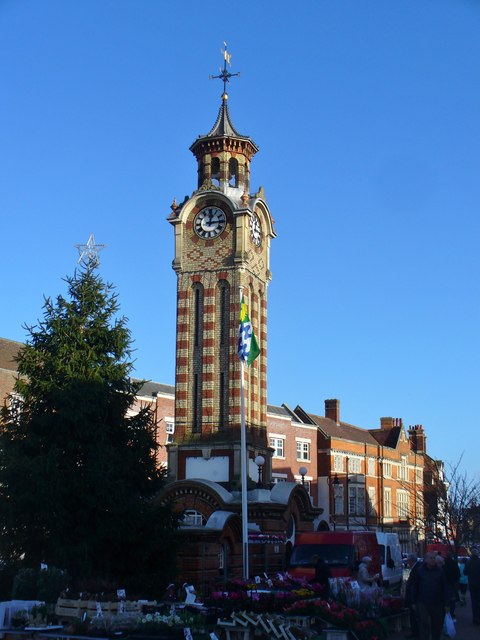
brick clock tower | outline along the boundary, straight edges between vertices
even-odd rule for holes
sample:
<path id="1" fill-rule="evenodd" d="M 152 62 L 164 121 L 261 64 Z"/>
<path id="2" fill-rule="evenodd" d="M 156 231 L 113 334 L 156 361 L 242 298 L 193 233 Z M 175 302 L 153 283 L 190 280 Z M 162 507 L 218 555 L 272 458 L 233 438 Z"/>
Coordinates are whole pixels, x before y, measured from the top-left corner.
<path id="1" fill-rule="evenodd" d="M 227 488 L 239 488 L 241 475 L 241 367 L 237 352 L 237 339 L 240 304 L 239 292 L 241 287 L 262 353 L 245 371 L 245 416 L 248 463 L 247 474 L 256 483 L 260 470 L 253 460 L 260 455 L 266 460 L 261 470 L 265 483 L 271 479 L 271 453 L 268 447 L 266 427 L 267 397 L 267 290 L 270 279 L 270 240 L 275 237 L 272 218 L 262 188 L 255 194 L 250 194 L 250 163 L 258 148 L 250 138 L 237 132 L 230 118 L 226 86 L 233 75 L 226 70 L 231 56 L 224 50 L 224 69 L 218 77 L 223 81 L 224 90 L 218 116 L 210 132 L 197 138 L 190 148 L 198 163 L 198 188 L 181 204 L 173 203 L 169 221 L 174 226 L 175 246 L 173 268 L 177 275 L 177 315 L 175 405 L 175 432 L 173 444 L 167 446 L 170 480 L 201 479 L 221 483 Z"/>

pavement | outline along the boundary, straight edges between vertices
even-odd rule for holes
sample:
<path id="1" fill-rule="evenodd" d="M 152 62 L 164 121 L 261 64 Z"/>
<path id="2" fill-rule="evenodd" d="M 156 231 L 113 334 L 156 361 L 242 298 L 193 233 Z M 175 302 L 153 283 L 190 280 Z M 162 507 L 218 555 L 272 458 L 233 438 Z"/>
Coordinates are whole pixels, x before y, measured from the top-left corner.
<path id="1" fill-rule="evenodd" d="M 472 612 L 469 592 L 467 592 L 466 599 L 466 604 L 464 607 L 457 604 L 455 612 L 456 622 L 456 632 L 455 640 L 480 640 L 480 626 L 472 624 Z M 388 635 L 388 640 L 404 640 L 409 633 L 409 630 L 405 629 L 405 630 Z M 448 640 L 448 636 L 444 636 L 444 640 Z"/>

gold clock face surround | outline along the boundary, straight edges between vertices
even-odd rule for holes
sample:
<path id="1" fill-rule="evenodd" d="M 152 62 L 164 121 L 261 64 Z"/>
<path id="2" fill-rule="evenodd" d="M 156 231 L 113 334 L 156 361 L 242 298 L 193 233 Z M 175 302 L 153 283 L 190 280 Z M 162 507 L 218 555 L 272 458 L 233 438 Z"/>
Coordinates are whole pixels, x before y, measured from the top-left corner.
<path id="1" fill-rule="evenodd" d="M 226 226 L 226 215 L 223 210 L 215 206 L 206 206 L 199 211 L 195 217 L 193 226 L 196 234 L 203 239 L 213 239 L 217 237 L 222 233 Z"/>
<path id="2" fill-rule="evenodd" d="M 253 213 L 250 219 L 250 234 L 253 244 L 258 248 L 261 244 L 262 238 L 262 231 L 261 224 L 259 218 L 257 214 Z"/>

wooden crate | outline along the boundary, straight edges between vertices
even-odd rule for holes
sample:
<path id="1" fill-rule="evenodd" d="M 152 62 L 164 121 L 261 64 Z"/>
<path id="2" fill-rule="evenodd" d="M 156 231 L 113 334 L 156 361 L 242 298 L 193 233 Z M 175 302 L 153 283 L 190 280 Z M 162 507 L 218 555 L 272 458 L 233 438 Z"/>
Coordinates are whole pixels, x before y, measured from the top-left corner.
<path id="1" fill-rule="evenodd" d="M 81 617 L 80 608 L 81 601 L 72 599 L 58 598 L 55 608 L 55 613 L 60 621 L 65 620 L 69 621 L 73 618 L 77 618 Z"/>
<path id="2" fill-rule="evenodd" d="M 97 602 L 92 600 L 87 601 L 83 600 L 78 600 L 59 598 L 55 608 L 55 612 L 60 621 L 64 620 L 68 622 L 75 618 L 82 618 L 85 613 L 90 618 L 96 617 L 98 612 L 97 609 Z M 100 604 L 103 616 L 108 618 L 119 613 L 119 602 L 100 602 Z M 137 601 L 127 601 L 123 602 L 123 613 L 132 615 L 136 614 L 140 615 L 142 611 L 142 607 L 145 603 L 141 603 Z M 156 605 L 156 601 L 146 603 L 151 605 Z"/>

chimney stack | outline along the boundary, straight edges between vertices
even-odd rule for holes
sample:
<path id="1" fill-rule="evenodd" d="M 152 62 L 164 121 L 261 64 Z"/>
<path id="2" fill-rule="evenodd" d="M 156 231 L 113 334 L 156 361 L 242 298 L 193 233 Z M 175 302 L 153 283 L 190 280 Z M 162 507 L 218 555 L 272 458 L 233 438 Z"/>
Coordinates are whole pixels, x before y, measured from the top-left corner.
<path id="1" fill-rule="evenodd" d="M 389 429 L 395 427 L 401 427 L 403 426 L 403 422 L 401 418 L 383 417 L 380 418 L 380 423 L 381 429 Z"/>
<path id="2" fill-rule="evenodd" d="M 338 424 L 340 423 L 340 400 L 336 399 L 326 399 L 325 402 L 325 417 L 332 420 Z"/>
<path id="3" fill-rule="evenodd" d="M 409 427 L 408 433 L 411 446 L 413 451 L 417 453 L 426 453 L 426 436 L 422 425 L 415 425 Z"/>

